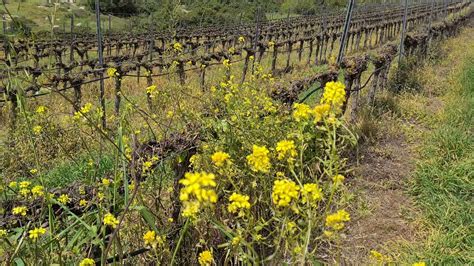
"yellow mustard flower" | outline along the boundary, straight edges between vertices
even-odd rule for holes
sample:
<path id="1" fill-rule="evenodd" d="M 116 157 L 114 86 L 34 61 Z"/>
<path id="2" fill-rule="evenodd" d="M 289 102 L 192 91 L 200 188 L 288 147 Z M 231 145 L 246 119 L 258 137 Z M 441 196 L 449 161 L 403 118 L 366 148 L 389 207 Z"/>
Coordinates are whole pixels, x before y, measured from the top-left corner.
<path id="1" fill-rule="evenodd" d="M 33 240 L 34 241 L 36 241 L 38 238 L 46 233 L 46 229 L 44 228 L 35 228 L 31 230 L 29 230 L 29 238 Z"/>
<path id="2" fill-rule="evenodd" d="M 157 86 L 156 85 L 152 85 L 146 88 L 146 92 L 149 96 L 150 94 L 150 97 L 154 97 L 154 95 L 157 89 Z"/>
<path id="3" fill-rule="evenodd" d="M 276 180 L 275 179 L 272 193 L 272 197 L 273 203 L 279 207 L 284 207 L 289 206 L 292 200 L 296 200 L 299 196 L 299 192 L 300 188 L 296 185 L 296 183 L 292 181 L 287 179 L 282 179 L 284 180 Z"/>
<path id="4" fill-rule="evenodd" d="M 111 78 L 112 78 L 119 75 L 117 69 L 115 68 L 108 68 L 107 71 L 107 76 Z"/>
<path id="5" fill-rule="evenodd" d="M 239 36 L 238 40 L 240 43 L 244 43 L 245 42 L 245 38 L 243 36 Z"/>
<path id="6" fill-rule="evenodd" d="M 283 160 L 287 155 L 290 158 L 295 158 L 297 155 L 296 147 L 295 146 L 294 141 L 290 140 L 281 140 L 283 141 L 279 141 L 276 146 L 276 150 L 278 154 L 277 157 L 279 160 Z"/>
<path id="7" fill-rule="evenodd" d="M 28 210 L 29 209 L 25 206 L 17 206 L 19 207 L 14 207 L 12 210 L 12 214 L 15 215 L 27 216 L 26 215 L 26 214 Z"/>
<path id="8" fill-rule="evenodd" d="M 344 222 L 350 221 L 350 215 L 344 210 L 340 210 L 335 213 L 331 214 L 326 217 L 326 220 L 325 225 L 335 230 L 340 230 L 344 228 Z"/>
<path id="9" fill-rule="evenodd" d="M 343 83 L 339 82 L 335 82 L 331 81 L 331 82 L 326 83 L 321 101 L 322 104 L 328 104 L 335 108 L 337 112 L 338 111 L 339 111 L 343 104 L 345 100 L 346 93 L 345 90 L 345 86 Z"/>
<path id="10" fill-rule="evenodd" d="M 34 126 L 32 130 L 35 135 L 37 135 L 41 134 L 43 127 L 39 125 L 35 125 L 37 126 Z"/>
<path id="11" fill-rule="evenodd" d="M 345 177 L 343 175 L 337 174 L 339 175 L 335 175 L 333 178 L 333 182 L 336 186 L 342 184 L 343 180 L 344 182 Z"/>
<path id="12" fill-rule="evenodd" d="M 111 183 L 111 181 L 109 179 L 105 178 L 104 177 L 101 181 L 101 182 L 104 187 L 108 187 Z"/>
<path id="13" fill-rule="evenodd" d="M 310 107 L 306 104 L 302 103 L 295 103 L 293 106 L 293 117 L 297 122 L 302 121 L 309 119 L 312 113 L 312 111 Z"/>
<path id="14" fill-rule="evenodd" d="M 317 184 L 313 183 L 303 184 L 302 195 L 302 203 L 307 203 L 305 202 L 313 203 L 318 201 L 322 199 L 322 191 Z"/>
<path id="15" fill-rule="evenodd" d="M 85 258 L 80 262 L 79 266 L 95 266 L 95 261 L 93 259 L 89 258 Z"/>
<path id="16" fill-rule="evenodd" d="M 322 120 L 322 118 L 328 115 L 331 107 L 330 106 L 329 104 L 318 104 L 320 105 L 316 105 L 313 109 L 314 121 L 314 123 L 316 123 Z"/>
<path id="17" fill-rule="evenodd" d="M 31 182 L 27 181 L 23 181 L 19 183 L 19 187 L 22 189 L 28 188 L 31 184 Z"/>
<path id="18" fill-rule="evenodd" d="M 213 260 L 213 255 L 211 251 L 209 250 L 205 250 L 199 254 L 198 261 L 201 266 L 208 266 L 212 264 Z"/>
<path id="19" fill-rule="evenodd" d="M 82 198 L 79 202 L 80 207 L 84 207 L 87 206 L 88 203 L 87 200 L 83 199 Z"/>
<path id="20" fill-rule="evenodd" d="M 24 197 L 27 197 L 30 192 L 30 190 L 25 188 L 26 189 L 20 189 L 19 194 Z"/>
<path id="21" fill-rule="evenodd" d="M 58 197 L 58 201 L 63 204 L 65 205 L 66 204 L 70 202 L 70 199 L 68 195 L 66 194 L 62 194 Z"/>
<path id="22" fill-rule="evenodd" d="M 270 159 L 268 155 L 269 154 L 269 150 L 264 146 L 253 145 L 253 153 L 247 156 L 247 161 L 252 171 L 256 172 L 260 172 L 267 173 L 269 172 L 271 166 Z"/>
<path id="23" fill-rule="evenodd" d="M 176 42 L 173 44 L 173 48 L 175 52 L 182 52 L 183 50 L 183 45 L 180 43 L 178 42 Z"/>
<path id="24" fill-rule="evenodd" d="M 183 207 L 182 216 L 184 217 L 191 218 L 196 216 L 199 211 L 200 207 L 201 204 L 197 201 L 186 201 L 184 202 L 183 203 Z"/>
<path id="25" fill-rule="evenodd" d="M 35 168 L 34 168 L 30 170 L 30 173 L 33 174 L 33 175 L 38 173 L 38 170 Z"/>
<path id="26" fill-rule="evenodd" d="M 6 236 L 7 236 L 8 232 L 7 234 L 7 230 L 3 229 L 0 229 L 0 239 Z"/>
<path id="27" fill-rule="evenodd" d="M 35 197 L 40 197 L 44 196 L 44 187 L 40 185 L 35 185 L 37 186 L 34 186 L 31 190 L 32 195 Z"/>
<path id="28" fill-rule="evenodd" d="M 46 112 L 47 111 L 47 107 L 43 106 L 38 106 L 36 109 L 36 113 L 38 114 L 42 114 Z"/>
<path id="29" fill-rule="evenodd" d="M 217 197 L 216 192 L 211 188 L 216 186 L 215 178 L 214 174 L 203 172 L 198 173 L 186 173 L 184 178 L 178 182 L 185 186 L 180 190 L 180 201 L 187 201 L 193 196 L 200 202 L 204 202 L 213 203 L 217 202 Z"/>
<path id="30" fill-rule="evenodd" d="M 230 203 L 228 206 L 228 211 L 231 213 L 235 213 L 243 209 L 250 209 L 251 206 L 249 202 L 249 196 L 236 193 L 233 193 L 229 198 Z"/>
<path id="31" fill-rule="evenodd" d="M 105 213 L 103 220 L 104 224 L 109 226 L 113 228 L 116 228 L 119 223 L 118 219 L 115 218 L 111 213 L 107 213 L 106 215 Z"/>
<path id="32" fill-rule="evenodd" d="M 161 237 L 156 235 L 156 232 L 154 231 L 148 231 L 144 234 L 143 238 L 145 246 L 150 246 L 154 248 L 159 244 L 162 244 L 163 241 Z"/>
<path id="33" fill-rule="evenodd" d="M 413 263 L 412 266 L 426 266 L 426 263 L 424 261 L 420 261 L 420 262 Z"/>
<path id="34" fill-rule="evenodd" d="M 230 60 L 229 59 L 225 59 L 223 60 L 223 64 L 226 68 L 230 68 L 231 64 Z"/>
<path id="35" fill-rule="evenodd" d="M 223 167 L 226 162 L 230 162 L 230 155 L 227 153 L 220 151 L 216 151 L 211 157 L 211 159 L 216 166 L 219 167 Z"/>
<path id="36" fill-rule="evenodd" d="M 11 181 L 9 184 L 9 188 L 14 189 L 18 187 L 18 183 L 15 181 Z"/>

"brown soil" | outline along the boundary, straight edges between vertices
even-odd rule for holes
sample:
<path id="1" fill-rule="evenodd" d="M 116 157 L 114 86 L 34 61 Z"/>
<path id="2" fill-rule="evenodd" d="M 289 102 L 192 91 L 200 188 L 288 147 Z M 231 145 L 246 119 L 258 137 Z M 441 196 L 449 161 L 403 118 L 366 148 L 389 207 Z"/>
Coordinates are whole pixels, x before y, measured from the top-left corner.
<path id="1" fill-rule="evenodd" d="M 355 194 L 356 206 L 352 212 L 352 219 L 347 228 L 347 234 L 342 244 L 342 260 L 350 264 L 370 264 L 370 250 L 376 250 L 385 255 L 384 248 L 387 244 L 400 241 L 414 241 L 418 231 L 414 223 L 408 220 L 406 213 L 413 213 L 413 203 L 406 192 L 407 179 L 414 168 L 415 156 L 413 149 L 414 144 L 409 144 L 401 131 L 392 130 L 391 134 L 385 131 L 372 145 L 364 145 L 359 152 L 359 163 L 354 165 L 353 180 L 349 181 L 350 191 Z"/>

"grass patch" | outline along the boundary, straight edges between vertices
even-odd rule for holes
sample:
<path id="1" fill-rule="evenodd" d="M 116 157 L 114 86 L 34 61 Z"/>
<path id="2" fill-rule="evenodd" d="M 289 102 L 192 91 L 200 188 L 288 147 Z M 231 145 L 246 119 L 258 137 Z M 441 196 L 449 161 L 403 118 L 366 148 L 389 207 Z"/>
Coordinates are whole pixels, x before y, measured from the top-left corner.
<path id="1" fill-rule="evenodd" d="M 469 264 L 474 261 L 474 218 L 473 214 L 474 176 L 474 98 L 474 56 L 472 55 L 465 60 L 464 68 L 459 78 L 459 86 L 453 86 L 446 97 L 446 104 L 440 120 L 433 131 L 429 132 L 422 147 L 421 159 L 415 172 L 410 188 L 410 192 L 421 207 L 427 222 L 430 233 L 425 243 L 414 249 L 410 247 L 403 256 L 403 261 L 414 261 L 423 260 L 432 265 L 454 265 Z"/>

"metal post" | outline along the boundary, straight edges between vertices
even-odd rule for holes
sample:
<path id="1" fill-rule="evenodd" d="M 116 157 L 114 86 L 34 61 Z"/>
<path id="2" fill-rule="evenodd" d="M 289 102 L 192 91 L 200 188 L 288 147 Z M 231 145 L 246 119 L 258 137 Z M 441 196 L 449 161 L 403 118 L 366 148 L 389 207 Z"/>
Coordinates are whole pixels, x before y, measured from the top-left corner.
<path id="1" fill-rule="evenodd" d="M 98 49 L 99 65 L 100 73 L 99 71 L 100 85 L 100 95 L 99 99 L 102 112 L 101 117 L 103 130 L 104 129 L 106 128 L 105 99 L 104 81 L 103 78 L 103 59 L 102 38 L 101 28 L 100 15 L 100 7 L 99 0 L 95 0 L 95 7 L 96 23 L 97 33 Z"/>
<path id="2" fill-rule="evenodd" d="M 254 50 L 258 49 L 257 48 L 258 41 L 260 33 L 260 14 L 261 12 L 260 5 L 257 10 L 256 19 L 256 30 L 254 44 Z"/>
<path id="3" fill-rule="evenodd" d="M 70 62 L 72 63 L 74 60 L 74 38 L 75 40 L 74 31 L 74 14 L 72 14 L 70 20 L 70 32 L 71 36 L 70 55 Z"/>
<path id="4" fill-rule="evenodd" d="M 408 0 L 405 0 L 405 4 L 403 22 L 402 26 L 401 39 L 400 43 L 399 52 L 398 65 L 400 66 L 401 61 L 403 56 L 404 50 L 404 42 L 406 30 L 407 17 L 408 7 Z"/>
<path id="5" fill-rule="evenodd" d="M 350 28 L 351 19 L 352 15 L 352 11 L 354 7 L 355 3 L 355 0 L 349 0 L 347 12 L 345 20 L 343 35 L 342 34 L 341 43 L 339 49 L 339 53 L 337 59 L 337 64 L 339 65 L 343 59 L 347 36 Z"/>
<path id="6" fill-rule="evenodd" d="M 6 33 L 7 27 L 6 22 L 7 24 L 6 19 L 6 17 L 4 13 L 2 17 L 3 31 L 4 36 Z"/>

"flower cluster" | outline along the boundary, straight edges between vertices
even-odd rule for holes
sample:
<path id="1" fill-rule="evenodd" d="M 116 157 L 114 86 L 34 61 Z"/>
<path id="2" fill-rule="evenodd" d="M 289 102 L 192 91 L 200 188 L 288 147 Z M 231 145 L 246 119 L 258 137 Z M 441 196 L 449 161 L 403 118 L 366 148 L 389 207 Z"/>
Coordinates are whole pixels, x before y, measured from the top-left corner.
<path id="1" fill-rule="evenodd" d="M 292 200 L 297 200 L 299 196 L 299 192 L 300 188 L 296 183 L 292 181 L 287 179 L 282 179 L 284 180 L 276 180 L 273 187 L 272 196 L 273 203 L 279 207 L 284 207 L 289 206 Z"/>
<path id="2" fill-rule="evenodd" d="M 205 250 L 199 254 L 198 261 L 201 266 L 206 266 L 211 265 L 211 264 L 213 261 L 213 256 L 211 251 L 207 250 Z"/>
<path id="3" fill-rule="evenodd" d="M 326 220 L 325 225 L 337 231 L 338 230 L 340 230 L 344 228 L 344 222 L 350 221 L 350 215 L 344 210 L 340 210 L 335 213 L 331 214 L 326 217 Z"/>
<path id="4" fill-rule="evenodd" d="M 294 141 L 290 140 L 283 140 L 279 142 L 278 142 L 276 146 L 276 150 L 278 154 L 277 157 L 279 160 L 283 160 L 285 157 L 289 157 L 289 159 L 295 158 L 297 155 L 296 147 L 295 146 Z"/>
<path id="5" fill-rule="evenodd" d="M 182 52 L 183 50 L 183 45 L 180 43 L 178 42 L 176 42 L 173 44 L 173 48 L 175 52 Z"/>
<path id="6" fill-rule="evenodd" d="M 321 101 L 322 104 L 328 104 L 332 106 L 334 108 L 339 111 L 343 104 L 345 100 L 346 93 L 345 90 L 345 86 L 343 83 L 339 82 L 335 82 L 331 81 L 331 82 L 326 83 Z"/>
<path id="7" fill-rule="evenodd" d="M 83 259 L 80 263 L 79 266 L 93 266 L 95 265 L 95 261 L 93 259 L 89 258 L 87 258 Z"/>
<path id="8" fill-rule="evenodd" d="M 227 153 L 220 151 L 216 152 L 211 156 L 212 163 L 213 162 L 217 167 L 221 167 L 224 166 L 225 163 L 230 163 L 230 155 Z"/>
<path id="9" fill-rule="evenodd" d="M 233 193 L 229 198 L 230 203 L 227 208 L 230 213 L 236 213 L 240 210 L 246 209 L 250 209 L 251 206 L 249 202 L 249 196 L 236 193 Z"/>
<path id="10" fill-rule="evenodd" d="M 323 198 L 321 197 L 323 197 L 321 188 L 316 184 L 314 183 L 303 184 L 303 188 L 301 192 L 302 194 L 302 203 L 308 203 L 306 202 L 312 203 L 317 202 Z"/>
<path id="11" fill-rule="evenodd" d="M 108 213 L 104 215 L 103 222 L 104 224 L 109 226 L 113 228 L 116 228 L 119 223 L 118 219 L 113 215 L 110 213 Z"/>
<path id="12" fill-rule="evenodd" d="M 46 233 L 46 229 L 44 228 L 35 228 L 29 231 L 29 238 L 33 240 L 34 241 L 36 241 L 38 238 Z"/>
<path id="13" fill-rule="evenodd" d="M 247 156 L 247 161 L 252 171 L 257 172 L 259 172 L 268 173 L 271 166 L 270 159 L 268 155 L 269 154 L 269 150 L 264 146 L 253 145 L 253 153 Z"/>
<path id="14" fill-rule="evenodd" d="M 294 118 L 297 122 L 309 119 L 312 113 L 312 111 L 310 107 L 306 104 L 295 103 L 293 106 L 294 111 L 293 112 L 293 116 Z"/>
<path id="15" fill-rule="evenodd" d="M 188 217 L 192 217 L 198 212 L 201 204 L 217 203 L 217 194 L 213 188 L 217 185 L 215 181 L 215 175 L 210 173 L 202 172 L 197 172 L 195 173 L 186 173 L 184 178 L 178 181 L 184 186 L 180 191 L 180 199 L 184 204 L 183 216 Z"/>
<path id="16" fill-rule="evenodd" d="M 143 238 L 145 246 L 149 246 L 155 248 L 156 248 L 156 246 L 163 243 L 163 238 L 162 240 L 161 236 L 158 236 L 155 231 L 148 231 L 144 234 Z"/>

